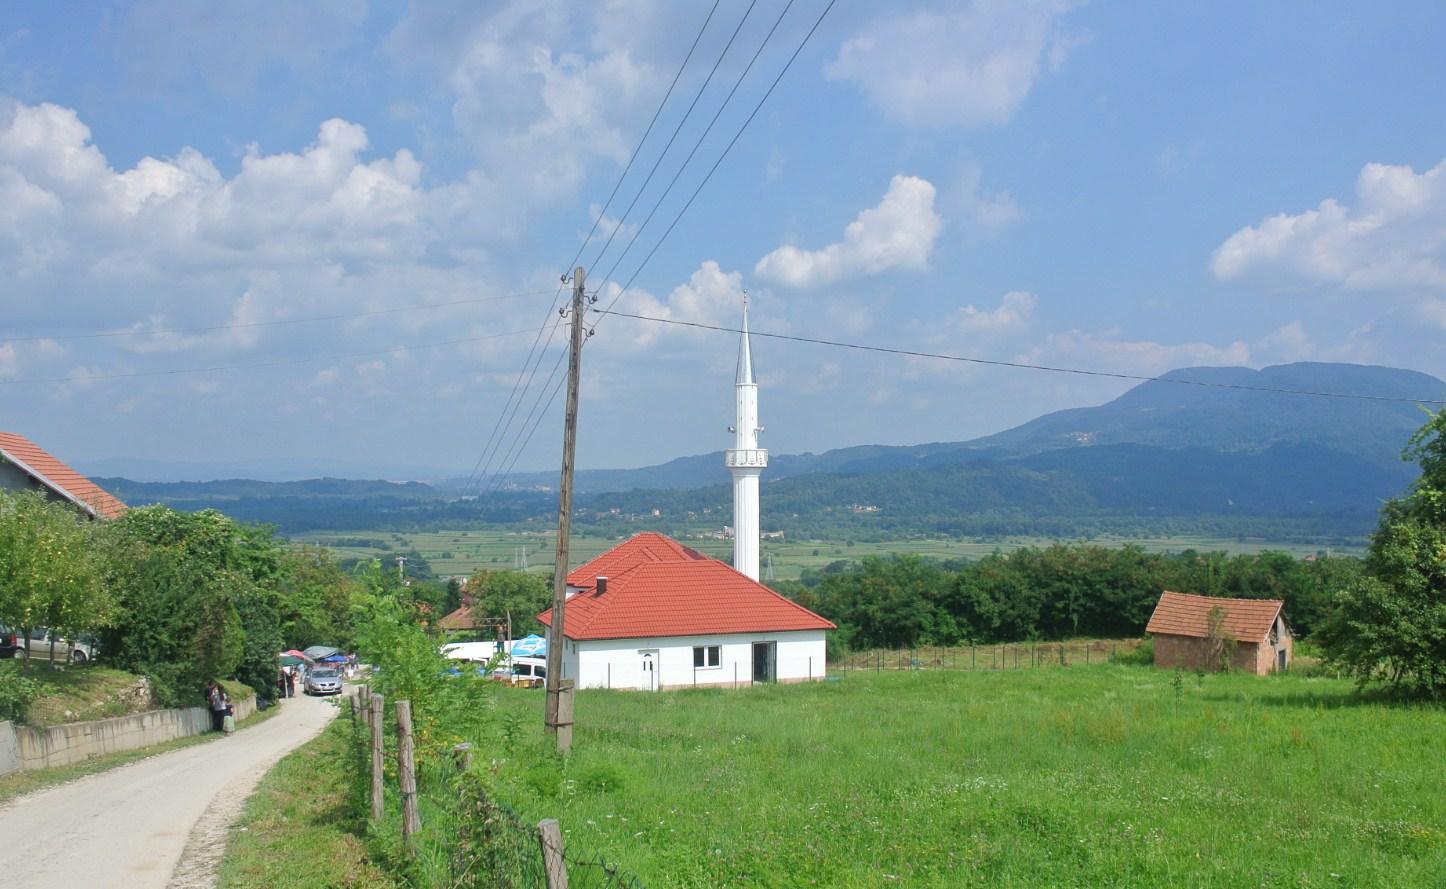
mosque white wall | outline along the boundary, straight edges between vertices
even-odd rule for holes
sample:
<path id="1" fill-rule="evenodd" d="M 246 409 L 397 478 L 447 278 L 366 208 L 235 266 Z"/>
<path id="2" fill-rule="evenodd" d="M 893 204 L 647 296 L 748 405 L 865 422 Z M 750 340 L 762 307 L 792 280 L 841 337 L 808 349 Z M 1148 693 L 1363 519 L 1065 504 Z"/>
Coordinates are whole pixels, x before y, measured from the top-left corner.
<path id="1" fill-rule="evenodd" d="M 824 630 L 792 631 L 578 641 L 565 648 L 565 676 L 577 678 L 579 688 L 604 688 L 638 690 L 663 690 L 690 687 L 746 687 L 754 683 L 755 643 L 772 644 L 772 681 L 787 683 L 824 679 L 826 672 L 826 647 Z M 704 666 L 695 666 L 695 648 L 704 648 Z"/>

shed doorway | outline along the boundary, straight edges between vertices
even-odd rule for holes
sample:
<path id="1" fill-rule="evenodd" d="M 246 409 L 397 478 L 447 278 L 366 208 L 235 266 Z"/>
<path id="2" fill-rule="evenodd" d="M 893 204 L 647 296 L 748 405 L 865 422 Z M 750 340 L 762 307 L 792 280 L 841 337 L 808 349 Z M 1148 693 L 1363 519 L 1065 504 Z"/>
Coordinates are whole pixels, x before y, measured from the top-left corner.
<path id="1" fill-rule="evenodd" d="M 753 655 L 753 683 L 770 683 L 776 681 L 776 642 L 755 642 L 752 647 Z"/>
<path id="2" fill-rule="evenodd" d="M 641 650 L 640 676 L 639 689 L 646 691 L 658 691 L 660 686 L 657 672 L 658 650 Z"/>

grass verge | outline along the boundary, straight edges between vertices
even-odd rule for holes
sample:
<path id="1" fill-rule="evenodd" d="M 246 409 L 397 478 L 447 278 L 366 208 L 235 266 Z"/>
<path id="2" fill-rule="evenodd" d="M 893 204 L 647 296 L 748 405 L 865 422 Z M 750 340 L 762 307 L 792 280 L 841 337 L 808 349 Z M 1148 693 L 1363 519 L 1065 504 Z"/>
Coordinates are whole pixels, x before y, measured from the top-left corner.
<path id="1" fill-rule="evenodd" d="M 79 763 L 47 769 L 15 772 L 0 778 L 0 804 L 32 792 L 126 765 L 133 762 L 179 749 L 216 740 L 223 736 L 218 733 L 210 732 L 204 734 L 182 738 L 156 745 L 99 756 Z M 256 713 L 239 723 L 238 730 L 248 729 L 274 716 L 280 710 L 274 707 Z"/>
<path id="2" fill-rule="evenodd" d="M 335 720 L 321 735 L 284 757 L 266 776 L 248 802 L 242 820 L 233 831 L 219 872 L 219 889 L 274 889 L 278 887 L 350 887 L 354 889 L 389 889 L 396 884 L 367 858 L 364 840 L 365 816 L 354 790 L 348 741 L 351 723 L 345 718 Z"/>
<path id="3" fill-rule="evenodd" d="M 31 662 L 29 678 L 40 684 L 40 692 L 28 707 L 26 723 L 39 729 L 67 723 L 96 720 L 129 715 L 156 709 L 147 692 L 136 693 L 142 678 L 135 674 L 107 667 L 90 665 L 58 665 L 53 670 L 47 662 Z"/>

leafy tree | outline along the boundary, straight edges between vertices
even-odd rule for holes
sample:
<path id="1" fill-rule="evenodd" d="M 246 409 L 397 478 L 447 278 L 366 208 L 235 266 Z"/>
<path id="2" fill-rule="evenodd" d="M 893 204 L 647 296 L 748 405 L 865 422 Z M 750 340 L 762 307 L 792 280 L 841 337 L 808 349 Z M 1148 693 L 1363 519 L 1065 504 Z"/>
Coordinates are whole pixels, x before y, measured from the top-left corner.
<path id="1" fill-rule="evenodd" d="M 1328 659 L 1353 675 L 1361 686 L 1378 679 L 1400 689 L 1438 696 L 1446 691 L 1446 410 L 1432 414 L 1430 420 L 1411 438 L 1403 457 L 1418 462 L 1423 472 L 1406 495 L 1383 506 L 1379 527 L 1373 536 L 1365 565 L 1368 575 L 1337 596 L 1334 609 L 1319 634 Z"/>
<path id="2" fill-rule="evenodd" d="M 67 504 L 49 501 L 40 492 L 0 492 L 0 621 L 28 634 L 33 628 L 46 627 L 52 631 L 52 667 L 54 634 L 74 635 L 99 628 L 112 621 L 114 601 L 104 585 L 97 526 Z"/>
<path id="3" fill-rule="evenodd" d="M 281 548 L 269 529 L 243 526 L 213 510 L 185 514 L 158 505 L 131 510 L 111 525 L 116 541 L 107 581 L 118 597 L 119 617 L 103 638 L 103 650 L 119 666 L 147 674 L 162 702 L 173 705 L 194 702 L 209 679 L 236 676 L 266 698 L 274 694 L 275 656 L 282 642 L 278 589 L 281 573 Z"/>
<path id="4" fill-rule="evenodd" d="M 469 581 L 468 588 L 473 591 L 472 614 L 479 619 L 501 619 L 509 622 L 512 639 L 533 633 L 542 634 L 545 630 L 535 616 L 551 606 L 552 590 L 547 576 L 516 571 L 482 571 L 475 573 Z"/>

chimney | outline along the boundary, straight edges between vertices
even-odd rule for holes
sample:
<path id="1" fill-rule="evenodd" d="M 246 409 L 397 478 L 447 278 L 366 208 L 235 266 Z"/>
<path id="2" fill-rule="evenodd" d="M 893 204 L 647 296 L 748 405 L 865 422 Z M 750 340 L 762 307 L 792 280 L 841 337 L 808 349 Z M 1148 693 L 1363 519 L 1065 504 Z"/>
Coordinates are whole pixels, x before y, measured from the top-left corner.
<path id="1" fill-rule="evenodd" d="M 596 576 L 595 595 L 600 596 L 606 593 L 608 578 L 605 576 Z"/>

